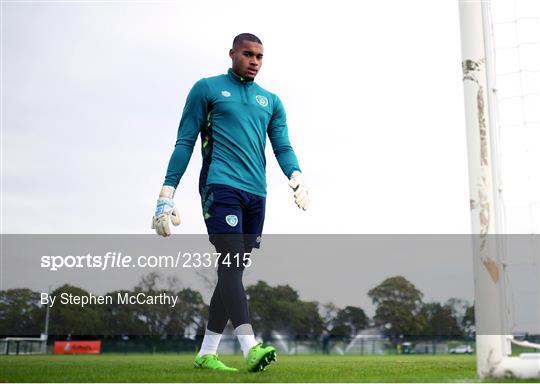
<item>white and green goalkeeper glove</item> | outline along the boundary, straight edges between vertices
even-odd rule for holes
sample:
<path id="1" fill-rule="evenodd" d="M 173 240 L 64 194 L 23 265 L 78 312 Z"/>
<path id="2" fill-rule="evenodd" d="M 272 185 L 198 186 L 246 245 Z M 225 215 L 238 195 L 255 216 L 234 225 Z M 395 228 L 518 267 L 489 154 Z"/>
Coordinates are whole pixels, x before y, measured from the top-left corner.
<path id="1" fill-rule="evenodd" d="M 168 186 L 163 186 L 159 195 L 155 212 L 152 221 L 152 229 L 155 229 L 157 234 L 166 237 L 170 235 L 169 219 L 177 227 L 180 223 L 180 219 L 178 211 L 174 204 L 173 198 L 175 192 L 175 188 Z"/>
<path id="2" fill-rule="evenodd" d="M 308 204 L 309 204 L 308 189 L 303 179 L 302 174 L 298 171 L 294 171 L 291 176 L 289 180 L 289 186 L 293 189 L 295 202 L 299 209 L 307 210 Z"/>

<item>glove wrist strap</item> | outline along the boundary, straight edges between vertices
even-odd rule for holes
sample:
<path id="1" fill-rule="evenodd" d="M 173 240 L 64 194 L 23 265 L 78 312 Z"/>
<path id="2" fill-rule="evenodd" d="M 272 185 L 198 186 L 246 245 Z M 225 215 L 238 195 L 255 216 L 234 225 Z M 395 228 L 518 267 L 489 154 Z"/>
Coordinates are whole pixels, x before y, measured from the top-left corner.
<path id="1" fill-rule="evenodd" d="M 301 172 L 296 170 L 291 174 L 290 179 L 293 179 L 301 177 Z"/>
<path id="2" fill-rule="evenodd" d="M 161 198 L 167 198 L 174 199 L 175 189 L 174 187 L 164 185 L 161 189 L 159 196 Z"/>

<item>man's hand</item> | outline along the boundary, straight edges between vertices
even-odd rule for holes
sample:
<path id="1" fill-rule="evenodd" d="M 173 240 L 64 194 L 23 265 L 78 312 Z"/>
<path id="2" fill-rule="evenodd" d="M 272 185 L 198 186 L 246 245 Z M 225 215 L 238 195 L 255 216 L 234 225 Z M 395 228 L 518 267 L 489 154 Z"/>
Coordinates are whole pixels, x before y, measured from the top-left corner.
<path id="1" fill-rule="evenodd" d="M 293 189 L 294 193 L 295 202 L 300 209 L 307 210 L 308 205 L 309 203 L 308 190 L 303 180 L 302 174 L 298 171 L 294 171 L 291 176 L 289 182 L 289 186 Z"/>
<path id="2" fill-rule="evenodd" d="M 170 235 L 169 219 L 177 227 L 180 223 L 180 219 L 178 211 L 174 204 L 173 200 L 175 189 L 169 186 L 163 186 L 159 195 L 155 212 L 152 221 L 152 229 L 155 229 L 157 234 L 166 237 Z"/>

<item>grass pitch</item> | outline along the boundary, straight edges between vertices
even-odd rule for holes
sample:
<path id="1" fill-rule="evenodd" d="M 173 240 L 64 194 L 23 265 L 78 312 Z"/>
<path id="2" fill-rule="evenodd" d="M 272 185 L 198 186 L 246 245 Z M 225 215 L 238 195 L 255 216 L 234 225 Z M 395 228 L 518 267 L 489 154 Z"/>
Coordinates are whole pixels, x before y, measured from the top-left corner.
<path id="1" fill-rule="evenodd" d="M 226 364 L 241 369 L 235 373 L 218 373 L 192 368 L 194 354 L 104 354 L 100 355 L 45 355 L 23 356 L 0 356 L 0 381 L 5 382 L 464 382 L 476 381 L 474 356 L 352 356 L 335 356 L 309 355 L 291 356 L 279 355 L 278 360 L 261 373 L 247 373 L 243 359 L 240 355 L 220 357 Z"/>

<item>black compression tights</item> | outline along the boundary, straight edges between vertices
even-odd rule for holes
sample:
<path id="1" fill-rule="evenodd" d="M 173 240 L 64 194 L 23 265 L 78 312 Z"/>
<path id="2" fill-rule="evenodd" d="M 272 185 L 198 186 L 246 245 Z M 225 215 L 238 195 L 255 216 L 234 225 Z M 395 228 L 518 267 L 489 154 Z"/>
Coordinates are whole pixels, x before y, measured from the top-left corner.
<path id="1" fill-rule="evenodd" d="M 249 315 L 248 304 L 242 280 L 244 267 L 242 258 L 244 250 L 241 253 L 237 251 L 231 252 L 231 249 L 239 249 L 240 247 L 216 247 L 217 252 L 221 254 L 218 269 L 218 281 L 210 302 L 208 323 L 207 329 L 216 333 L 222 333 L 229 319 L 231 319 L 234 329 L 243 324 L 249 323 Z M 228 252 L 230 256 L 230 265 L 226 264 L 225 256 Z M 240 255 L 238 259 L 234 257 L 237 253 Z"/>

